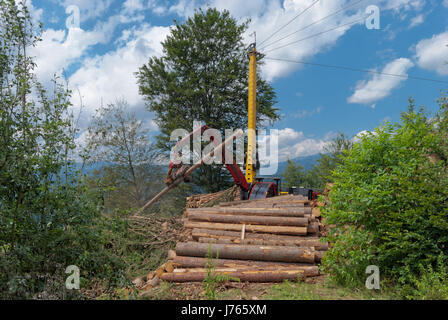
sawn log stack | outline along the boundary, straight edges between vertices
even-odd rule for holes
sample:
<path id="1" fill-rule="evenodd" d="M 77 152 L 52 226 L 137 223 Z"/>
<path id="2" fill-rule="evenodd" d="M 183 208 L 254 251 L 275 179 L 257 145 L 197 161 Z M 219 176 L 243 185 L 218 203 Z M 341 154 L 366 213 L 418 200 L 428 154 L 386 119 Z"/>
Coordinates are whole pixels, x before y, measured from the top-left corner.
<path id="1" fill-rule="evenodd" d="M 203 281 L 210 270 L 209 262 L 213 263 L 213 273 L 228 275 L 230 280 L 237 278 L 241 281 L 260 282 L 280 282 L 286 280 L 295 280 L 300 277 L 310 277 L 319 275 L 318 265 L 324 253 L 328 248 L 328 244 L 320 241 L 324 227 L 321 221 L 318 203 L 313 203 L 300 196 L 287 195 L 267 199 L 248 201 L 236 201 L 220 203 L 212 207 L 202 208 L 187 208 L 184 224 L 190 235 L 189 241 L 177 243 L 175 251 L 170 251 L 167 263 L 157 270 L 155 277 L 172 282 L 184 282 Z"/>

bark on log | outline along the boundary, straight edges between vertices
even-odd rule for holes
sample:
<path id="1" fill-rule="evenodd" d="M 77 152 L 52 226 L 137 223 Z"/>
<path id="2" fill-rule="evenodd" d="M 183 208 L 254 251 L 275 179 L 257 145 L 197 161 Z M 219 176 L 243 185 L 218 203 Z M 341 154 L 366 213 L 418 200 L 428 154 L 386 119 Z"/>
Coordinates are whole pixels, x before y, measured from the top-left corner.
<path id="1" fill-rule="evenodd" d="M 307 235 L 307 227 L 300 227 L 278 226 L 273 226 L 251 225 L 246 225 L 246 237 L 248 232 L 256 232 L 277 234 L 296 235 Z M 215 223 L 201 222 L 191 222 L 189 221 L 185 223 L 185 228 L 189 228 L 193 229 L 196 228 L 207 229 L 222 230 L 237 231 L 241 231 L 242 225 L 234 224 Z"/>
<path id="2" fill-rule="evenodd" d="M 318 234 L 319 232 L 319 224 L 317 222 L 314 222 L 310 223 L 307 227 L 307 233 L 310 234 Z"/>
<path id="3" fill-rule="evenodd" d="M 244 260 L 226 259 L 212 259 L 214 267 L 244 268 L 277 268 L 306 267 L 313 267 L 308 264 L 302 263 L 273 262 L 265 261 Z M 184 268 L 205 268 L 207 265 L 209 259 L 198 257 L 176 256 L 172 263 L 177 267 Z"/>
<path id="4" fill-rule="evenodd" d="M 261 283 L 266 282 L 281 282 L 285 280 L 295 280 L 299 277 L 313 276 L 318 275 L 318 271 L 313 273 L 306 274 L 304 270 L 293 270 L 271 271 L 253 270 L 255 271 L 228 271 L 215 272 L 217 274 L 223 274 L 232 277 L 228 280 L 235 281 L 231 278 L 236 278 L 243 282 L 257 282 Z M 207 275 L 207 272 L 186 272 L 184 273 L 167 273 L 162 276 L 162 280 L 173 282 L 203 282 Z"/>
<path id="5" fill-rule="evenodd" d="M 325 251 L 316 251 L 315 254 L 315 262 L 320 263 L 325 253 Z"/>
<path id="6" fill-rule="evenodd" d="M 199 243 L 206 243 L 229 244 L 252 245 L 275 246 L 294 246 L 308 248 L 313 249 L 317 251 L 324 251 L 328 250 L 328 243 L 322 243 L 318 240 L 297 240 L 293 241 L 287 240 L 274 240 L 252 239 L 246 239 L 242 240 L 238 238 L 232 239 L 219 239 L 213 238 L 201 237 L 197 239 Z"/>
<path id="7" fill-rule="evenodd" d="M 310 219 L 309 217 L 282 217 L 262 216 L 240 215 L 236 215 L 214 214 L 198 212 L 191 212 L 191 210 L 188 214 L 189 221 L 196 221 L 217 222 L 221 223 L 242 224 L 266 225 L 271 226 L 290 226 L 305 227 L 309 225 Z"/>
<path id="8" fill-rule="evenodd" d="M 207 229 L 195 228 L 192 232 L 192 236 L 194 240 L 198 240 L 200 237 L 222 239 L 239 239 L 241 235 L 241 231 L 231 231 L 211 229 Z M 310 240 L 319 240 L 319 238 L 314 236 L 300 236 L 280 235 L 265 233 L 246 233 L 245 239 L 251 239 L 274 240 L 287 240 L 291 241 Z"/>
<path id="9" fill-rule="evenodd" d="M 289 262 L 314 263 L 315 259 L 315 252 L 299 247 L 284 247 L 266 246 L 222 244 L 207 244 L 192 242 L 188 242 L 186 243 L 178 243 L 176 246 L 176 254 L 179 255 L 186 256 L 205 257 L 210 249 L 213 258 L 245 260 Z"/>
<path id="10" fill-rule="evenodd" d="M 300 196 L 296 196 L 284 195 L 286 196 L 281 196 L 264 199 L 248 200 L 241 200 L 230 202 L 223 202 L 219 204 L 219 206 L 224 207 L 229 207 L 244 204 L 265 202 L 268 203 L 276 203 L 283 202 L 296 203 L 300 203 L 309 204 L 310 202 L 309 200 L 301 198 Z"/>
<path id="11" fill-rule="evenodd" d="M 255 216 L 282 217 L 303 217 L 306 215 L 311 215 L 312 211 L 311 207 L 295 208 L 252 208 L 243 208 L 239 207 L 235 208 L 215 208 L 212 207 L 208 208 L 203 208 L 187 209 L 187 215 L 200 213 L 205 214 L 235 215 Z"/>

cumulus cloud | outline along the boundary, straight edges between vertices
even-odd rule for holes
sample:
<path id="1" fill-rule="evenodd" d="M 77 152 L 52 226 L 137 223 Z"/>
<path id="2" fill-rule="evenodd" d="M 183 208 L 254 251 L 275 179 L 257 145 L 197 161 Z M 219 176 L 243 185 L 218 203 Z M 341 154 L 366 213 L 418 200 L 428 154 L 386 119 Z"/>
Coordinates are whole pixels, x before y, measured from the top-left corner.
<path id="1" fill-rule="evenodd" d="M 88 0 L 54 0 L 52 1 L 66 8 L 72 5 L 77 6 L 80 10 L 80 17 L 81 21 L 85 21 L 95 17 L 99 17 L 108 10 L 114 0 L 94 0 L 96 1 Z"/>
<path id="2" fill-rule="evenodd" d="M 423 23 L 424 21 L 424 15 L 422 14 L 420 14 L 418 15 L 413 18 L 412 18 L 410 23 L 409 28 L 412 28 L 417 26 Z"/>
<path id="3" fill-rule="evenodd" d="M 369 81 L 362 80 L 356 85 L 356 89 L 352 96 L 348 98 L 348 103 L 371 104 L 384 98 L 390 95 L 392 91 L 400 85 L 407 78 L 401 77 L 397 77 L 386 75 L 385 74 L 390 74 L 407 75 L 407 71 L 414 66 L 411 60 L 404 58 L 399 58 L 387 64 L 382 71 L 383 74 L 374 74 Z"/>
<path id="4" fill-rule="evenodd" d="M 86 54 L 89 49 L 95 45 L 108 43 L 111 39 L 117 26 L 123 24 L 140 21 L 144 17 L 136 15 L 132 16 L 120 14 L 111 16 L 105 21 L 98 22 L 92 30 L 84 30 L 81 28 L 75 28 L 56 30 L 50 28 L 45 30 L 42 36 L 42 41 L 35 47 L 31 49 L 31 54 L 36 57 L 35 61 L 37 66 L 36 73 L 41 81 L 46 82 L 55 74 L 60 74 L 63 69 L 67 69 L 71 64 L 80 61 Z"/>
<path id="5" fill-rule="evenodd" d="M 161 42 L 165 39 L 169 32 L 169 27 L 155 27 L 145 24 L 138 29 L 131 30 L 128 41 L 125 42 L 114 51 L 109 52 L 102 56 L 96 56 L 92 58 L 85 59 L 82 65 L 69 79 L 69 84 L 73 87 L 79 89 L 82 96 L 82 101 L 85 106 L 88 114 L 92 112 L 102 104 L 112 103 L 118 98 L 122 98 L 126 99 L 131 108 L 137 109 L 143 107 L 143 101 L 138 92 L 138 87 L 136 78 L 134 73 L 146 62 L 149 56 L 160 56 L 162 52 Z"/>
<path id="6" fill-rule="evenodd" d="M 418 67 L 428 70 L 434 71 L 441 75 L 448 75 L 448 66 L 446 63 L 448 59 L 448 31 L 435 35 L 431 38 L 422 40 L 416 45 L 415 50 L 416 54 L 415 55 Z"/>
<path id="7" fill-rule="evenodd" d="M 310 117 L 316 114 L 320 114 L 320 113 L 323 109 L 322 107 L 318 107 L 312 110 L 304 110 L 306 109 L 300 110 L 294 114 L 293 113 L 293 118 L 297 118 L 298 119 L 303 118 Z"/>
<path id="8" fill-rule="evenodd" d="M 246 44 L 254 41 L 250 36 L 256 29 L 257 35 L 258 49 L 269 56 L 293 60 L 304 60 L 309 59 L 318 53 L 328 50 L 353 27 L 365 24 L 361 18 L 365 16 L 366 5 L 360 4 L 352 7 L 311 26 L 315 22 L 334 13 L 354 3 L 349 0 L 343 0 L 321 1 L 290 24 L 280 32 L 264 43 L 261 42 L 312 4 L 315 0 L 288 0 L 280 1 L 258 0 L 249 1 L 243 0 L 213 0 L 206 3 L 212 7 L 229 10 L 232 15 L 243 21 L 250 18 L 251 22 L 249 28 L 244 37 Z M 378 5 L 382 11 L 393 9 L 396 13 L 421 10 L 425 2 L 421 0 L 371 0 L 368 5 Z M 294 65 L 280 61 L 266 60 L 264 65 L 260 67 L 264 76 L 268 80 L 273 80 L 277 78 L 287 76 L 302 67 L 298 64 Z M 188 2 L 181 0 L 169 10 L 183 16 L 191 15 L 194 8 L 202 5 L 197 1 Z M 283 48 L 278 47 L 312 36 L 338 26 L 336 30 L 301 41 Z M 278 42 L 283 36 L 302 29 L 304 30 Z"/>
<path id="9" fill-rule="evenodd" d="M 333 136 L 332 133 L 327 134 L 321 139 L 317 139 L 306 137 L 303 132 L 295 130 L 291 128 L 287 128 L 278 130 L 278 162 L 283 162 L 290 159 L 318 154 L 324 151 L 324 149 L 329 143 Z M 260 145 L 268 146 L 270 141 L 268 135 L 261 140 Z M 261 149 L 260 154 L 270 154 Z"/>

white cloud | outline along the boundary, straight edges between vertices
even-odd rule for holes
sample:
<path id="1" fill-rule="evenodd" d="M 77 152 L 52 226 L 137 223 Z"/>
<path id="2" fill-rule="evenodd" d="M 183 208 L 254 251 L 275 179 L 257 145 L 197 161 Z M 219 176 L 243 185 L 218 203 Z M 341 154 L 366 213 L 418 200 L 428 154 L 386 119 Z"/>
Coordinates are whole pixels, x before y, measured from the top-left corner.
<path id="1" fill-rule="evenodd" d="M 444 0 L 443 2 L 443 6 L 447 7 L 448 9 L 448 0 Z"/>
<path id="2" fill-rule="evenodd" d="M 193 15 L 194 13 L 195 8 L 197 8 L 197 4 L 196 1 L 192 0 L 180 0 L 177 4 L 173 5 L 168 8 L 168 13 L 174 13 L 182 17 L 187 17 Z M 166 11 L 164 8 L 164 12 Z"/>
<path id="3" fill-rule="evenodd" d="M 399 86 L 407 78 L 390 76 L 382 74 L 374 74 L 371 80 L 367 81 L 361 81 L 357 84 L 356 89 L 352 96 L 348 98 L 348 103 L 371 104 L 384 98 L 390 95 L 393 89 Z M 382 71 L 382 73 L 406 75 L 407 71 L 415 65 L 408 58 L 399 58 L 387 64 Z"/>
<path id="4" fill-rule="evenodd" d="M 244 37 L 246 43 L 253 42 L 253 38 L 249 36 L 253 31 L 257 32 L 258 49 L 269 56 L 293 60 L 306 60 L 321 52 L 329 49 L 354 26 L 364 24 L 363 19 L 357 23 L 349 24 L 364 16 L 366 6 L 361 4 L 330 17 L 279 42 L 280 38 L 290 33 L 301 29 L 353 3 L 349 0 L 341 0 L 321 1 L 273 37 L 264 43 L 260 43 L 313 3 L 315 0 L 286 0 L 280 1 L 258 0 L 210 0 L 206 5 L 220 9 L 226 9 L 240 21 L 244 21 L 248 18 L 252 19 L 250 25 Z M 284 77 L 299 69 L 301 65 L 278 61 L 266 60 L 261 69 L 264 76 L 268 81 L 280 77 Z M 380 5 L 381 11 L 394 9 L 397 13 L 421 10 L 425 4 L 424 0 L 372 0 L 368 3 Z M 170 7 L 169 11 L 183 17 L 191 15 L 196 7 L 205 6 L 203 2 L 179 0 L 176 4 Z M 267 51 L 339 26 L 336 30 L 269 52 Z M 268 44 L 273 44 L 268 47 L 263 47 Z"/>
<path id="5" fill-rule="evenodd" d="M 291 128 L 286 128 L 284 129 L 278 130 L 278 162 L 283 162 L 288 159 L 293 159 L 299 157 L 303 157 L 318 154 L 324 151 L 325 146 L 327 146 L 333 134 L 328 134 L 321 139 L 315 139 L 306 137 L 303 132 L 295 130 Z"/>
<path id="6" fill-rule="evenodd" d="M 138 10 L 142 10 L 146 7 L 145 6 L 142 0 L 126 0 L 124 4 L 123 5 L 124 10 L 128 12 L 134 12 Z"/>
<path id="7" fill-rule="evenodd" d="M 409 28 L 412 28 L 417 26 L 423 23 L 424 21 L 424 15 L 422 14 L 420 14 L 418 15 L 413 18 L 412 18 L 410 23 Z"/>
<path id="8" fill-rule="evenodd" d="M 138 91 L 137 80 L 134 73 L 145 63 L 150 56 L 160 56 L 162 52 L 161 42 L 165 39 L 169 32 L 169 27 L 153 27 L 147 24 L 143 24 L 138 30 L 132 30 L 130 35 L 128 35 L 129 40 L 120 45 L 117 49 L 102 56 L 96 56 L 92 58 L 85 59 L 81 68 L 70 77 L 69 82 L 71 87 L 79 89 L 82 97 L 82 102 L 86 106 L 87 116 L 102 104 L 112 103 L 118 98 L 125 98 L 129 104 L 130 108 L 139 109 L 143 108 L 143 101 Z M 77 103 L 75 96 L 74 103 Z"/>
<path id="9" fill-rule="evenodd" d="M 114 0 L 93 0 L 95 1 L 89 0 L 52 0 L 56 3 L 66 8 L 72 5 L 77 6 L 80 10 L 80 17 L 81 21 L 85 21 L 94 18 L 99 17 L 108 10 L 113 1 Z"/>
<path id="10" fill-rule="evenodd" d="M 144 16 L 119 14 L 111 16 L 105 21 L 98 22 L 92 30 L 83 30 L 80 28 L 75 28 L 56 30 L 50 28 L 45 30 L 42 36 L 42 40 L 36 47 L 31 49 L 31 54 L 37 58 L 35 59 L 37 66 L 36 73 L 41 81 L 46 82 L 55 74 L 60 74 L 63 69 L 67 69 L 72 63 L 80 61 L 83 58 L 90 48 L 98 44 L 106 44 L 111 40 L 115 30 L 118 25 L 141 21 Z"/>
<path id="11" fill-rule="evenodd" d="M 417 61 L 417 65 L 421 68 L 429 70 L 434 71 L 441 75 L 448 75 L 448 66 L 446 63 L 448 59 L 448 30 L 440 34 L 435 35 L 431 38 L 422 40 L 416 45 L 415 50 L 416 54 L 415 57 Z"/>
<path id="12" fill-rule="evenodd" d="M 310 117 L 316 114 L 320 114 L 323 108 L 322 107 L 318 107 L 312 110 L 305 110 L 303 109 L 298 111 L 297 113 L 293 114 L 293 117 L 298 119 L 303 118 Z"/>
<path id="13" fill-rule="evenodd" d="M 360 142 L 362 137 L 364 136 L 368 137 L 369 136 L 376 136 L 377 134 L 378 133 L 374 131 L 364 130 L 356 134 L 352 139 L 353 143 L 357 143 Z"/>

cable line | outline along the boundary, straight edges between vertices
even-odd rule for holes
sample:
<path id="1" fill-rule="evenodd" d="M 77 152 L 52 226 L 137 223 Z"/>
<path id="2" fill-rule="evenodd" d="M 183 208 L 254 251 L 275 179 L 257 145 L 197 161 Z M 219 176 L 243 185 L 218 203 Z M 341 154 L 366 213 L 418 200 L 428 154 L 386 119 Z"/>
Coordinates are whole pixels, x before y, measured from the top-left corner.
<path id="1" fill-rule="evenodd" d="M 337 69 L 357 72 L 361 72 L 374 74 L 390 76 L 416 80 L 434 82 L 439 83 L 448 84 L 448 81 L 439 80 L 428 78 L 418 77 L 401 74 L 386 73 L 372 70 L 367 70 L 344 66 L 332 65 L 316 63 L 307 62 L 303 61 L 298 61 L 286 59 L 268 57 L 264 57 L 264 59 L 278 61 L 293 63 L 307 65 L 323 67 Z"/>
<path id="2" fill-rule="evenodd" d="M 367 15 L 366 15 L 361 18 L 351 22 L 341 25 L 338 26 L 312 35 L 286 44 L 273 49 L 268 50 L 263 53 L 266 53 L 280 49 L 299 42 L 310 39 L 323 34 L 336 30 L 349 25 L 355 24 L 365 19 L 369 16 Z"/>
<path id="3" fill-rule="evenodd" d="M 302 15 L 310 9 L 318 2 L 321 0 L 315 0 L 311 5 L 306 8 L 301 12 L 284 25 L 276 31 L 273 33 L 267 38 L 260 43 L 260 45 L 262 44 L 273 37 L 276 34 L 291 23 L 293 21 Z"/>
<path id="4" fill-rule="evenodd" d="M 266 49 L 268 47 L 297 33 L 307 29 L 312 26 L 325 20 L 356 5 L 366 0 L 358 0 L 358 1 L 347 6 L 342 8 L 341 9 L 326 16 L 316 21 L 315 21 L 308 25 L 283 37 L 277 40 L 267 44 L 263 46 L 262 50 Z"/>

